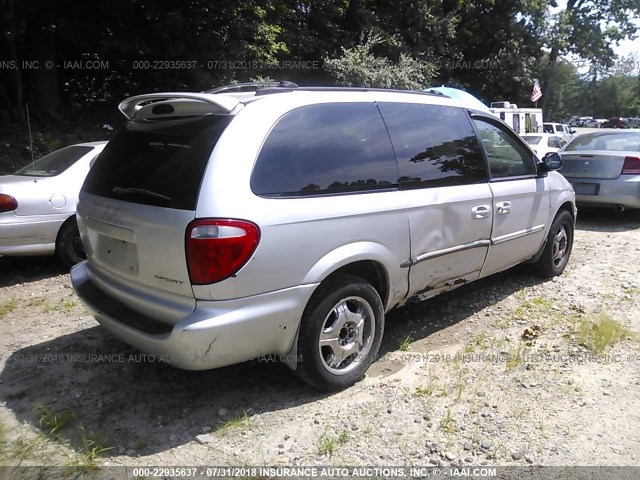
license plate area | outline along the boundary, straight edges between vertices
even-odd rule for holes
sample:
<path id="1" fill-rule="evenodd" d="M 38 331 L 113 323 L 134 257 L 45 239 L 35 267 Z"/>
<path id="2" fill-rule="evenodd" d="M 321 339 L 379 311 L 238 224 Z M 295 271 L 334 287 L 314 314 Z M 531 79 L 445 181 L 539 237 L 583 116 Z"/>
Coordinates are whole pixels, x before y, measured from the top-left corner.
<path id="1" fill-rule="evenodd" d="M 595 183 L 574 183 L 573 186 L 576 195 L 598 195 L 599 191 L 600 185 Z"/>
<path id="2" fill-rule="evenodd" d="M 134 243 L 114 238 L 101 234 L 97 234 L 93 251 L 96 260 L 101 263 L 105 264 L 114 269 L 136 275 L 139 273 L 139 269 L 136 244 Z"/>

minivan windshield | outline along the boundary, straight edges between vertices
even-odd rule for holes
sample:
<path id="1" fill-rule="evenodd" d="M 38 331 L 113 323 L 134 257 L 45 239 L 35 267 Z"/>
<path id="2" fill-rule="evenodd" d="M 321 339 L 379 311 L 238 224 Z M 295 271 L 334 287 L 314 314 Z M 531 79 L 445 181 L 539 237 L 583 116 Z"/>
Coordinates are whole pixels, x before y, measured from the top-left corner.
<path id="1" fill-rule="evenodd" d="M 93 166 L 83 186 L 83 191 L 96 195 L 135 203 L 187 210 L 195 210 L 198 192 L 207 163 L 215 145 L 232 117 L 227 115 L 207 115 L 205 116 L 172 118 L 159 121 L 131 121 L 110 141 Z"/>
<path id="2" fill-rule="evenodd" d="M 66 170 L 82 157 L 91 151 L 93 147 L 85 146 L 68 146 L 53 152 L 22 168 L 15 173 L 15 175 L 41 177 L 52 177 L 58 175 Z"/>

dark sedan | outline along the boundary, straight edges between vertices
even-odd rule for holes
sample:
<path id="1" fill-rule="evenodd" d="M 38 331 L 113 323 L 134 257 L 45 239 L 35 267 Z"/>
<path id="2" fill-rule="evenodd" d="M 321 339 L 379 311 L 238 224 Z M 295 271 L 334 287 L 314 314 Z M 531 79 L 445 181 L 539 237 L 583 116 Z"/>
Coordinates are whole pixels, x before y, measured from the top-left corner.
<path id="1" fill-rule="evenodd" d="M 619 128 L 624 129 L 629 128 L 629 123 L 627 119 L 626 118 L 618 117 L 614 117 L 606 121 L 602 124 L 602 128 Z"/>

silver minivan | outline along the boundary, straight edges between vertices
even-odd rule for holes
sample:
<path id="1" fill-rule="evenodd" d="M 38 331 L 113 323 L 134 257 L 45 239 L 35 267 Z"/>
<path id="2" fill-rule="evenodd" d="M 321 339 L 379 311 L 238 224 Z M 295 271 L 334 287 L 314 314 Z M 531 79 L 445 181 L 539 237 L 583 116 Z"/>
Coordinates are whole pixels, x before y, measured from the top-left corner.
<path id="1" fill-rule="evenodd" d="M 187 369 L 210 369 L 270 355 L 280 358 L 304 380 L 323 390 L 344 389 L 360 379 L 377 355 L 384 329 L 385 313 L 418 295 L 424 299 L 528 261 L 546 277 L 562 274 L 571 253 L 576 212 L 573 188 L 556 170 L 562 165 L 556 153 L 538 163 L 533 152 L 510 128 L 490 114 L 474 110 L 443 95 L 373 89 L 302 87 L 285 84 L 248 91 L 221 90 L 208 93 L 157 93 L 129 98 L 119 105 L 129 122 L 109 143 L 93 167 L 81 191 L 77 217 L 88 259 L 71 270 L 72 285 L 100 324 L 127 343 L 162 360 Z"/>

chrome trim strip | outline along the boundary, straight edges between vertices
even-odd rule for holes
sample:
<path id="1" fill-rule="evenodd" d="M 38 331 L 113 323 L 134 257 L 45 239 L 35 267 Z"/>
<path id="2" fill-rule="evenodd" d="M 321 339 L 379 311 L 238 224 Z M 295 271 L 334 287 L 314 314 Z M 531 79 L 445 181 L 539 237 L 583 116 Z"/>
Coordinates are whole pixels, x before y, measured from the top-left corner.
<path id="1" fill-rule="evenodd" d="M 414 258 L 409 259 L 401 264 L 402 267 L 412 266 L 423 261 L 462 251 L 491 245 L 491 241 L 487 239 L 479 240 L 465 244 L 447 248 L 431 252 L 424 253 Z M 408 262 L 412 262 L 409 265 Z"/>
<path id="2" fill-rule="evenodd" d="M 536 233 L 544 229 L 545 224 L 535 226 L 522 230 L 511 233 L 495 238 L 491 240 L 491 244 L 495 245 L 523 237 L 530 234 Z"/>

